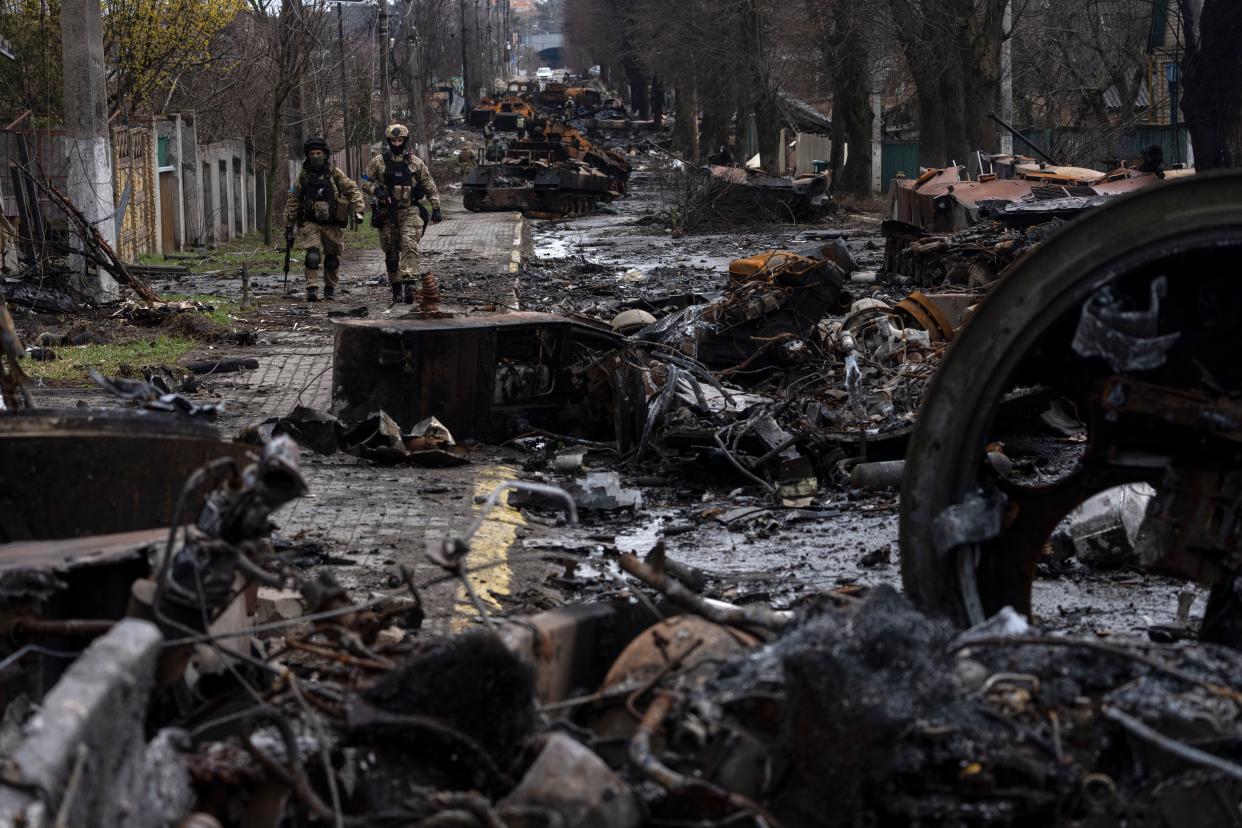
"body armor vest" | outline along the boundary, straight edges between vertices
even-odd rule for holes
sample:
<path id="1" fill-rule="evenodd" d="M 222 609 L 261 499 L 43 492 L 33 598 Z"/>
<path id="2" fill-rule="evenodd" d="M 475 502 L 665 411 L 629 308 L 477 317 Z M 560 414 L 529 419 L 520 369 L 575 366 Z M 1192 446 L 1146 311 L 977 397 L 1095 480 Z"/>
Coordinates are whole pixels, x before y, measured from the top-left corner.
<path id="1" fill-rule="evenodd" d="M 319 223 L 338 224 L 342 223 L 338 215 L 337 194 L 332 168 L 328 166 L 323 172 L 313 172 L 308 169 L 303 172 L 301 193 L 302 197 L 302 217 L 304 221 Z"/>
<path id="2" fill-rule="evenodd" d="M 408 151 L 395 156 L 390 149 L 385 149 L 382 155 L 385 167 L 383 179 L 383 183 L 399 207 L 405 207 L 422 199 L 425 194 L 423 187 L 417 181 L 410 163 Z"/>

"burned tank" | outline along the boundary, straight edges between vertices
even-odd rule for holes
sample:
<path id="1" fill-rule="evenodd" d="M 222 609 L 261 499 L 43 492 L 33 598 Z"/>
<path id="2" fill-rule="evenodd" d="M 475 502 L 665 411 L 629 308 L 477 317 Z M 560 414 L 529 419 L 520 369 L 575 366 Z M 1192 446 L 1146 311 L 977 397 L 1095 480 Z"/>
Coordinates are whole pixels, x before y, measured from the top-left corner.
<path id="1" fill-rule="evenodd" d="M 624 194 L 630 170 L 628 160 L 619 153 L 595 146 L 578 131 L 559 122 L 544 120 L 534 122 L 530 137 L 510 143 L 503 161 L 477 166 L 469 172 L 463 184 L 464 206 L 471 211 L 518 210 L 534 214 L 555 215 L 587 213 L 598 202 L 607 202 Z"/>

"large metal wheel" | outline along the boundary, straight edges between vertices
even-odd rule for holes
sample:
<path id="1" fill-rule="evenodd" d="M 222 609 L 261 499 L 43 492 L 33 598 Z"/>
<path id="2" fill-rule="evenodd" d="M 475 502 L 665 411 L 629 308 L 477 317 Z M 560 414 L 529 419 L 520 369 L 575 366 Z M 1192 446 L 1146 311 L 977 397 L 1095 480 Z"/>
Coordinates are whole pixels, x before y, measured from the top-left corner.
<path id="1" fill-rule="evenodd" d="M 1155 186 L 1081 218 L 1020 261 L 979 307 L 952 344 L 927 396 L 909 447 L 901 495 L 900 538 L 904 589 L 917 606 L 963 625 L 978 622 L 1007 605 L 1029 615 L 1035 568 L 1049 536 L 1065 515 L 1091 495 L 1120 484 L 1143 481 L 1157 488 L 1157 502 L 1170 513 L 1207 498 L 1232 527 L 1215 526 L 1219 542 L 1180 540 L 1156 569 L 1229 585 L 1242 547 L 1242 524 L 1227 502 L 1233 474 L 1242 466 L 1242 350 L 1242 173 L 1198 176 Z M 1086 425 L 1085 442 L 1039 438 L 1039 416 L 1051 400 L 1062 400 Z M 1022 459 L 1002 478 L 983 459 L 994 440 Z M 1084 328 L 1084 304 L 1094 323 L 1106 317 L 1130 332 Z"/>

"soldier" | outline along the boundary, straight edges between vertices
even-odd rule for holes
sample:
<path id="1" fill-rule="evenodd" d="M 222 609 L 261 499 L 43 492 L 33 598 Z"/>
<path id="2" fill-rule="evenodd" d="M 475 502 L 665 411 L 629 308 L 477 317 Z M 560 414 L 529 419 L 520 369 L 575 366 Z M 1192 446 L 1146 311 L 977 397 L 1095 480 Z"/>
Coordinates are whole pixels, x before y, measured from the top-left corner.
<path id="1" fill-rule="evenodd" d="M 285 237 L 288 244 L 293 244 L 295 225 L 300 225 L 300 243 L 304 251 L 304 268 L 307 302 L 318 301 L 319 269 L 321 262 L 324 270 L 324 299 L 333 300 L 338 281 L 339 256 L 343 253 L 343 229 L 348 223 L 350 211 L 359 222 L 366 205 L 359 187 L 329 160 L 329 147 L 325 139 L 313 136 L 304 142 L 305 160 L 301 171 L 290 189 L 284 213 Z"/>
<path id="2" fill-rule="evenodd" d="M 494 136 L 487 146 L 485 152 L 485 161 L 492 163 L 498 163 L 504 160 L 508 148 L 499 136 Z"/>
<path id="3" fill-rule="evenodd" d="M 392 291 L 392 301 L 413 304 L 416 284 L 422 275 L 418 247 L 425 225 L 425 210 L 420 203 L 425 198 L 431 205 L 430 222 L 437 223 L 443 220 L 437 187 L 426 165 L 408 146 L 409 129 L 400 124 L 392 124 L 385 131 L 387 145 L 381 154 L 372 159 L 364 176 L 362 186 L 375 200 L 373 219 L 380 228 L 381 242 L 385 254 L 386 268 Z"/>
<path id="4" fill-rule="evenodd" d="M 475 155 L 473 150 L 468 144 L 459 151 L 457 159 L 461 181 L 464 180 L 470 171 L 475 165 Z"/>

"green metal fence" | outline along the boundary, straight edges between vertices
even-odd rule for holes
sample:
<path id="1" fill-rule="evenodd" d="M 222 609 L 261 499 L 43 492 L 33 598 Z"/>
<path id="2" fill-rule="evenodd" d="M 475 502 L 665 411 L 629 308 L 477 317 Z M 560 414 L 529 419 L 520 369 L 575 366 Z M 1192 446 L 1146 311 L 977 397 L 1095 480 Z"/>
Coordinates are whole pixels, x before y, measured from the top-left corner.
<path id="1" fill-rule="evenodd" d="M 907 178 L 917 178 L 919 168 L 918 161 L 918 141 L 884 141 L 881 145 L 881 186 L 886 192 L 892 179 L 900 172 Z"/>
<path id="2" fill-rule="evenodd" d="M 1139 158 L 1146 147 L 1157 144 L 1162 147 L 1166 164 L 1186 162 L 1189 152 L 1189 134 L 1185 126 L 1164 126 L 1142 125 L 1122 130 L 1114 129 L 1064 127 L 1052 129 L 1036 129 L 1022 130 L 1023 134 L 1050 154 L 1060 163 L 1099 168 L 1114 159 L 1131 160 Z M 1015 140 L 1015 151 L 1025 154 L 1032 154 L 1020 141 Z"/>

